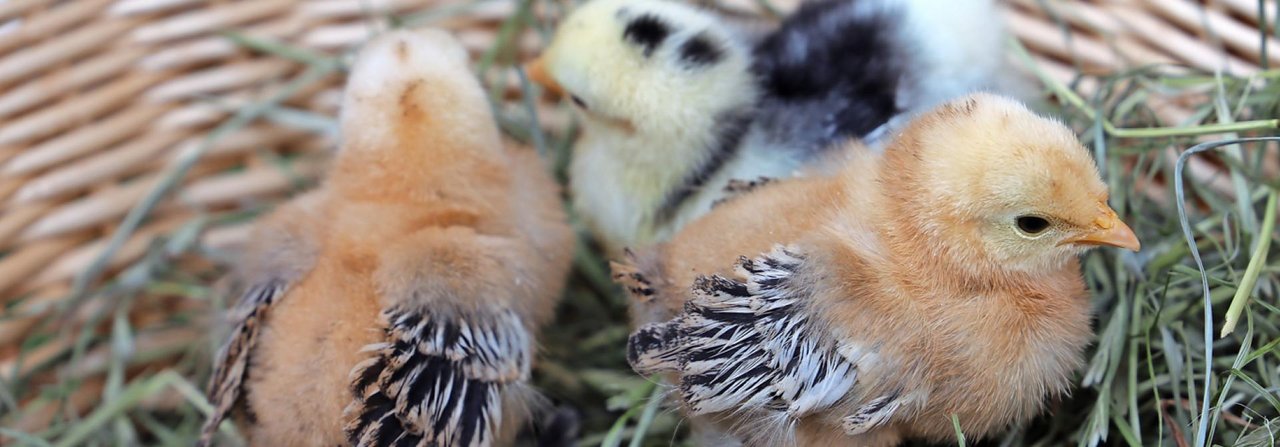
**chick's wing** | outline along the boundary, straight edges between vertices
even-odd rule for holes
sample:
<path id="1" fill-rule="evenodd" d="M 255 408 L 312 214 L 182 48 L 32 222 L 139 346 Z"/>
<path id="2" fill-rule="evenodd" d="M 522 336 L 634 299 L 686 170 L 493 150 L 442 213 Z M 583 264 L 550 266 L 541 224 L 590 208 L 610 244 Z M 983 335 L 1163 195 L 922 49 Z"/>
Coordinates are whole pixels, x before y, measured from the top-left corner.
<path id="1" fill-rule="evenodd" d="M 858 380 L 859 349 L 836 342 L 810 314 L 810 291 L 803 278 L 808 268 L 804 255 L 793 249 L 777 247 L 771 253 L 754 259 L 740 258 L 736 270 L 739 278 L 728 278 L 718 275 L 698 277 L 682 314 L 667 322 L 645 325 L 629 338 L 628 361 L 641 375 L 672 372 L 678 377 L 680 395 L 691 415 L 727 412 L 760 416 L 759 421 L 782 421 L 828 411 L 853 390 Z M 897 395 L 887 395 L 868 402 L 844 420 L 846 433 L 859 434 L 888 421 L 898 406 Z M 786 418 L 771 417 L 782 413 Z"/>
<path id="2" fill-rule="evenodd" d="M 251 360 L 261 332 L 274 305 L 286 298 L 289 288 L 313 267 L 317 249 L 317 234 L 320 230 L 325 196 L 322 192 L 312 192 L 298 197 L 276 210 L 255 228 L 251 243 L 247 247 L 248 253 L 235 276 L 238 282 L 246 286 L 231 314 L 232 328 L 227 340 L 215 358 L 213 374 L 207 392 L 215 411 L 205 420 L 197 446 L 210 445 L 220 424 L 233 410 L 243 397 Z"/>
<path id="3" fill-rule="evenodd" d="M 384 338 L 364 348 L 369 357 L 355 366 L 349 376 L 354 399 L 344 412 L 346 434 L 352 445 L 487 446 L 504 443 L 512 424 L 503 424 L 504 417 L 522 418 L 540 398 L 527 384 L 531 373 L 534 333 L 525 320 L 532 291 L 527 289 L 535 280 L 525 276 L 535 258 L 533 249 L 526 241 L 481 234 L 457 227 L 447 229 L 427 229 L 384 253 L 380 272 L 383 308 L 380 317 Z"/>
<path id="4" fill-rule="evenodd" d="M 445 316 L 407 306 L 392 306 L 382 312 L 386 341 L 365 348 L 374 355 L 353 369 L 351 388 L 357 399 L 346 409 L 348 421 L 345 429 L 353 445 L 489 446 L 494 443 L 503 413 L 501 393 L 529 378 L 531 363 L 531 337 L 516 314 L 509 310 L 493 315 L 479 315 L 463 319 Z"/>
<path id="5" fill-rule="evenodd" d="M 201 437 L 197 445 L 209 445 L 219 425 L 233 409 L 241 396 L 243 383 L 246 379 L 250 356 L 255 346 L 259 332 L 273 304 L 282 296 L 287 282 L 277 278 L 249 286 L 234 310 L 234 325 L 227 343 L 220 351 L 214 365 L 213 375 L 209 383 L 208 395 L 214 408 L 214 413 L 208 417 L 202 429 Z"/>

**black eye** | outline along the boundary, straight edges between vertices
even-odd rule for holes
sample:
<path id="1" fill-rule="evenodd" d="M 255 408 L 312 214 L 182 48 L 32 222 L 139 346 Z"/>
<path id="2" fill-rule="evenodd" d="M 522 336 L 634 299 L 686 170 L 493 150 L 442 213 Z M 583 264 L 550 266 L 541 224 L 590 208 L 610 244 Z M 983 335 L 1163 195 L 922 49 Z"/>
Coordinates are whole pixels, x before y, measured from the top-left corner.
<path id="1" fill-rule="evenodd" d="M 575 95 L 570 95 L 571 99 L 574 103 L 575 104 L 585 110 L 588 110 L 589 108 L 581 98 Z"/>
<path id="2" fill-rule="evenodd" d="M 1049 228 L 1050 222 L 1044 218 L 1036 216 L 1020 216 L 1016 218 L 1015 222 L 1019 230 L 1027 234 L 1032 235 L 1038 234 Z"/>

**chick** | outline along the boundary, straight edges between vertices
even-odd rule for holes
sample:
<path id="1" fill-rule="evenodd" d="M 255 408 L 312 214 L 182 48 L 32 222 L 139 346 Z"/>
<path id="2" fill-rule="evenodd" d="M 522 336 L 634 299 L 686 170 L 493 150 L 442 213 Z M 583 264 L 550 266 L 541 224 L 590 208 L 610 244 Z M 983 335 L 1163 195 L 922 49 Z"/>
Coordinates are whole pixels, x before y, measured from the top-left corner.
<path id="1" fill-rule="evenodd" d="M 356 61 L 345 94 L 341 123 L 344 140 L 322 187 L 285 205 L 259 224 L 237 278 L 248 286 L 239 304 L 230 340 L 219 355 L 209 388 L 216 411 L 205 424 L 202 443 L 210 442 L 222 418 L 241 407 L 245 432 L 252 445 L 356 445 L 481 446 L 509 444 L 540 398 L 528 386 L 537 329 L 550 318 L 570 265 L 573 240 L 554 183 L 533 151 L 505 149 L 481 87 L 468 69 L 466 53 L 457 41 L 440 30 L 393 31 L 367 44 Z"/>
<path id="2" fill-rule="evenodd" d="M 839 141 L 849 138 L 875 138 L 895 116 L 907 115 L 974 90 L 1009 86 L 1002 62 L 1002 30 L 989 19 L 997 16 L 992 0 L 968 0 L 942 3 L 924 0 L 843 0 L 808 3 L 763 39 L 739 31 L 717 16 L 691 6 L 660 0 L 591 0 L 566 17 L 542 55 L 527 66 L 531 78 L 553 91 L 568 94 L 582 118 L 583 130 L 574 150 L 570 179 L 575 208 L 613 254 L 625 246 L 641 246 L 668 238 L 676 229 L 710 209 L 730 180 L 788 177 L 804 166 L 824 163 Z"/>
<path id="3" fill-rule="evenodd" d="M 947 103 L 909 123 L 880 156 L 866 151 L 834 176 L 781 180 L 720 206 L 668 242 L 635 254 L 629 264 L 615 265 L 615 279 L 631 290 L 638 329 L 629 339 L 628 361 L 640 375 L 667 373 L 677 386 L 682 409 L 699 424 L 709 424 L 751 445 L 835 445 L 892 446 L 912 437 L 935 442 L 953 441 L 952 414 L 957 416 L 963 433 L 972 438 L 988 437 L 1036 416 L 1046 399 L 1066 392 L 1091 335 L 1088 296 L 1076 256 L 1099 244 L 1139 250 L 1135 235 L 1107 204 L 1108 192 L 1090 156 L 1066 126 L 1036 116 L 1017 101 L 986 94 L 977 94 Z"/>

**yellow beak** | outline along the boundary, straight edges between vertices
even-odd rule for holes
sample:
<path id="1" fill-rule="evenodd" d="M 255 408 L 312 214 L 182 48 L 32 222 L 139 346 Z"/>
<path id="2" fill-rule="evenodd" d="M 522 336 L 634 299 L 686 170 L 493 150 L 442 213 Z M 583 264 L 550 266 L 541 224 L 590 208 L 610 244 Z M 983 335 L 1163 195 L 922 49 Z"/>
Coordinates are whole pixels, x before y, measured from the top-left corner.
<path id="1" fill-rule="evenodd" d="M 1067 240 L 1063 243 L 1087 245 L 1103 245 L 1128 249 L 1136 252 L 1140 250 L 1140 243 L 1132 229 L 1119 219 L 1114 211 L 1103 203 L 1104 214 L 1094 219 L 1093 224 L 1093 230 Z"/>
<path id="2" fill-rule="evenodd" d="M 542 86 L 548 91 L 556 95 L 564 95 L 564 90 L 546 70 L 544 58 L 540 56 L 532 61 L 525 64 L 523 68 L 532 81 Z"/>

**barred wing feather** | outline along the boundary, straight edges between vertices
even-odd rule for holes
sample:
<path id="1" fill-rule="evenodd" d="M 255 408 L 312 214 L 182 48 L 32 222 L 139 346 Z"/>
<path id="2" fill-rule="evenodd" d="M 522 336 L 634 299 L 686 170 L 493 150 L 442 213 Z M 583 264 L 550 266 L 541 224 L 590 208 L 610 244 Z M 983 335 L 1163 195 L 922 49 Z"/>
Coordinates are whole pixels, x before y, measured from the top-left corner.
<path id="1" fill-rule="evenodd" d="M 766 445 L 785 443 L 797 418 L 830 410 L 852 392 L 857 384 L 859 363 L 871 359 L 857 345 L 840 343 L 811 319 L 807 308 L 810 290 L 796 277 L 805 270 L 805 258 L 792 250 L 779 246 L 770 253 L 754 259 L 740 258 L 736 270 L 738 280 L 717 275 L 697 278 L 682 314 L 667 322 L 647 325 L 630 335 L 627 358 L 636 371 L 644 375 L 673 371 L 679 378 L 679 391 L 691 415 L 725 413 L 764 416 L 738 424 L 749 438 L 763 438 Z M 858 436 L 888 423 L 904 402 L 899 389 L 863 403 L 840 420 L 844 434 Z"/>
<path id="2" fill-rule="evenodd" d="M 851 390 L 857 379 L 855 365 L 838 354 L 830 337 L 820 333 L 804 311 L 808 291 L 792 279 L 805 265 L 801 255 L 780 247 L 767 255 L 754 259 L 741 258 L 736 268 L 741 280 L 717 276 L 701 277 L 694 283 L 692 299 L 686 304 L 683 314 L 668 322 L 649 325 L 634 333 L 629 341 L 629 359 L 634 369 L 643 374 L 674 371 L 679 375 L 680 392 L 691 413 L 696 415 L 733 411 L 771 410 L 795 418 L 829 407 Z"/>
<path id="3" fill-rule="evenodd" d="M 467 317 L 434 315 L 429 312 L 392 307 L 384 310 L 386 341 L 368 346 L 364 350 L 374 355 L 353 368 L 351 388 L 356 400 L 345 410 L 348 420 L 345 430 L 351 443 L 358 446 L 492 446 L 502 415 L 502 392 L 508 387 L 528 379 L 530 373 L 531 339 L 519 317 L 509 310 L 496 316 Z"/>
<path id="4" fill-rule="evenodd" d="M 286 288 L 285 282 L 280 280 L 269 280 L 249 287 L 233 310 L 235 323 L 229 339 L 219 352 L 209 384 L 208 395 L 215 411 L 207 418 L 202 428 L 201 436 L 195 445 L 204 446 L 210 445 L 221 422 L 229 415 L 243 395 L 243 384 L 247 377 L 247 369 L 261 329 L 272 306 L 283 294 Z"/>

